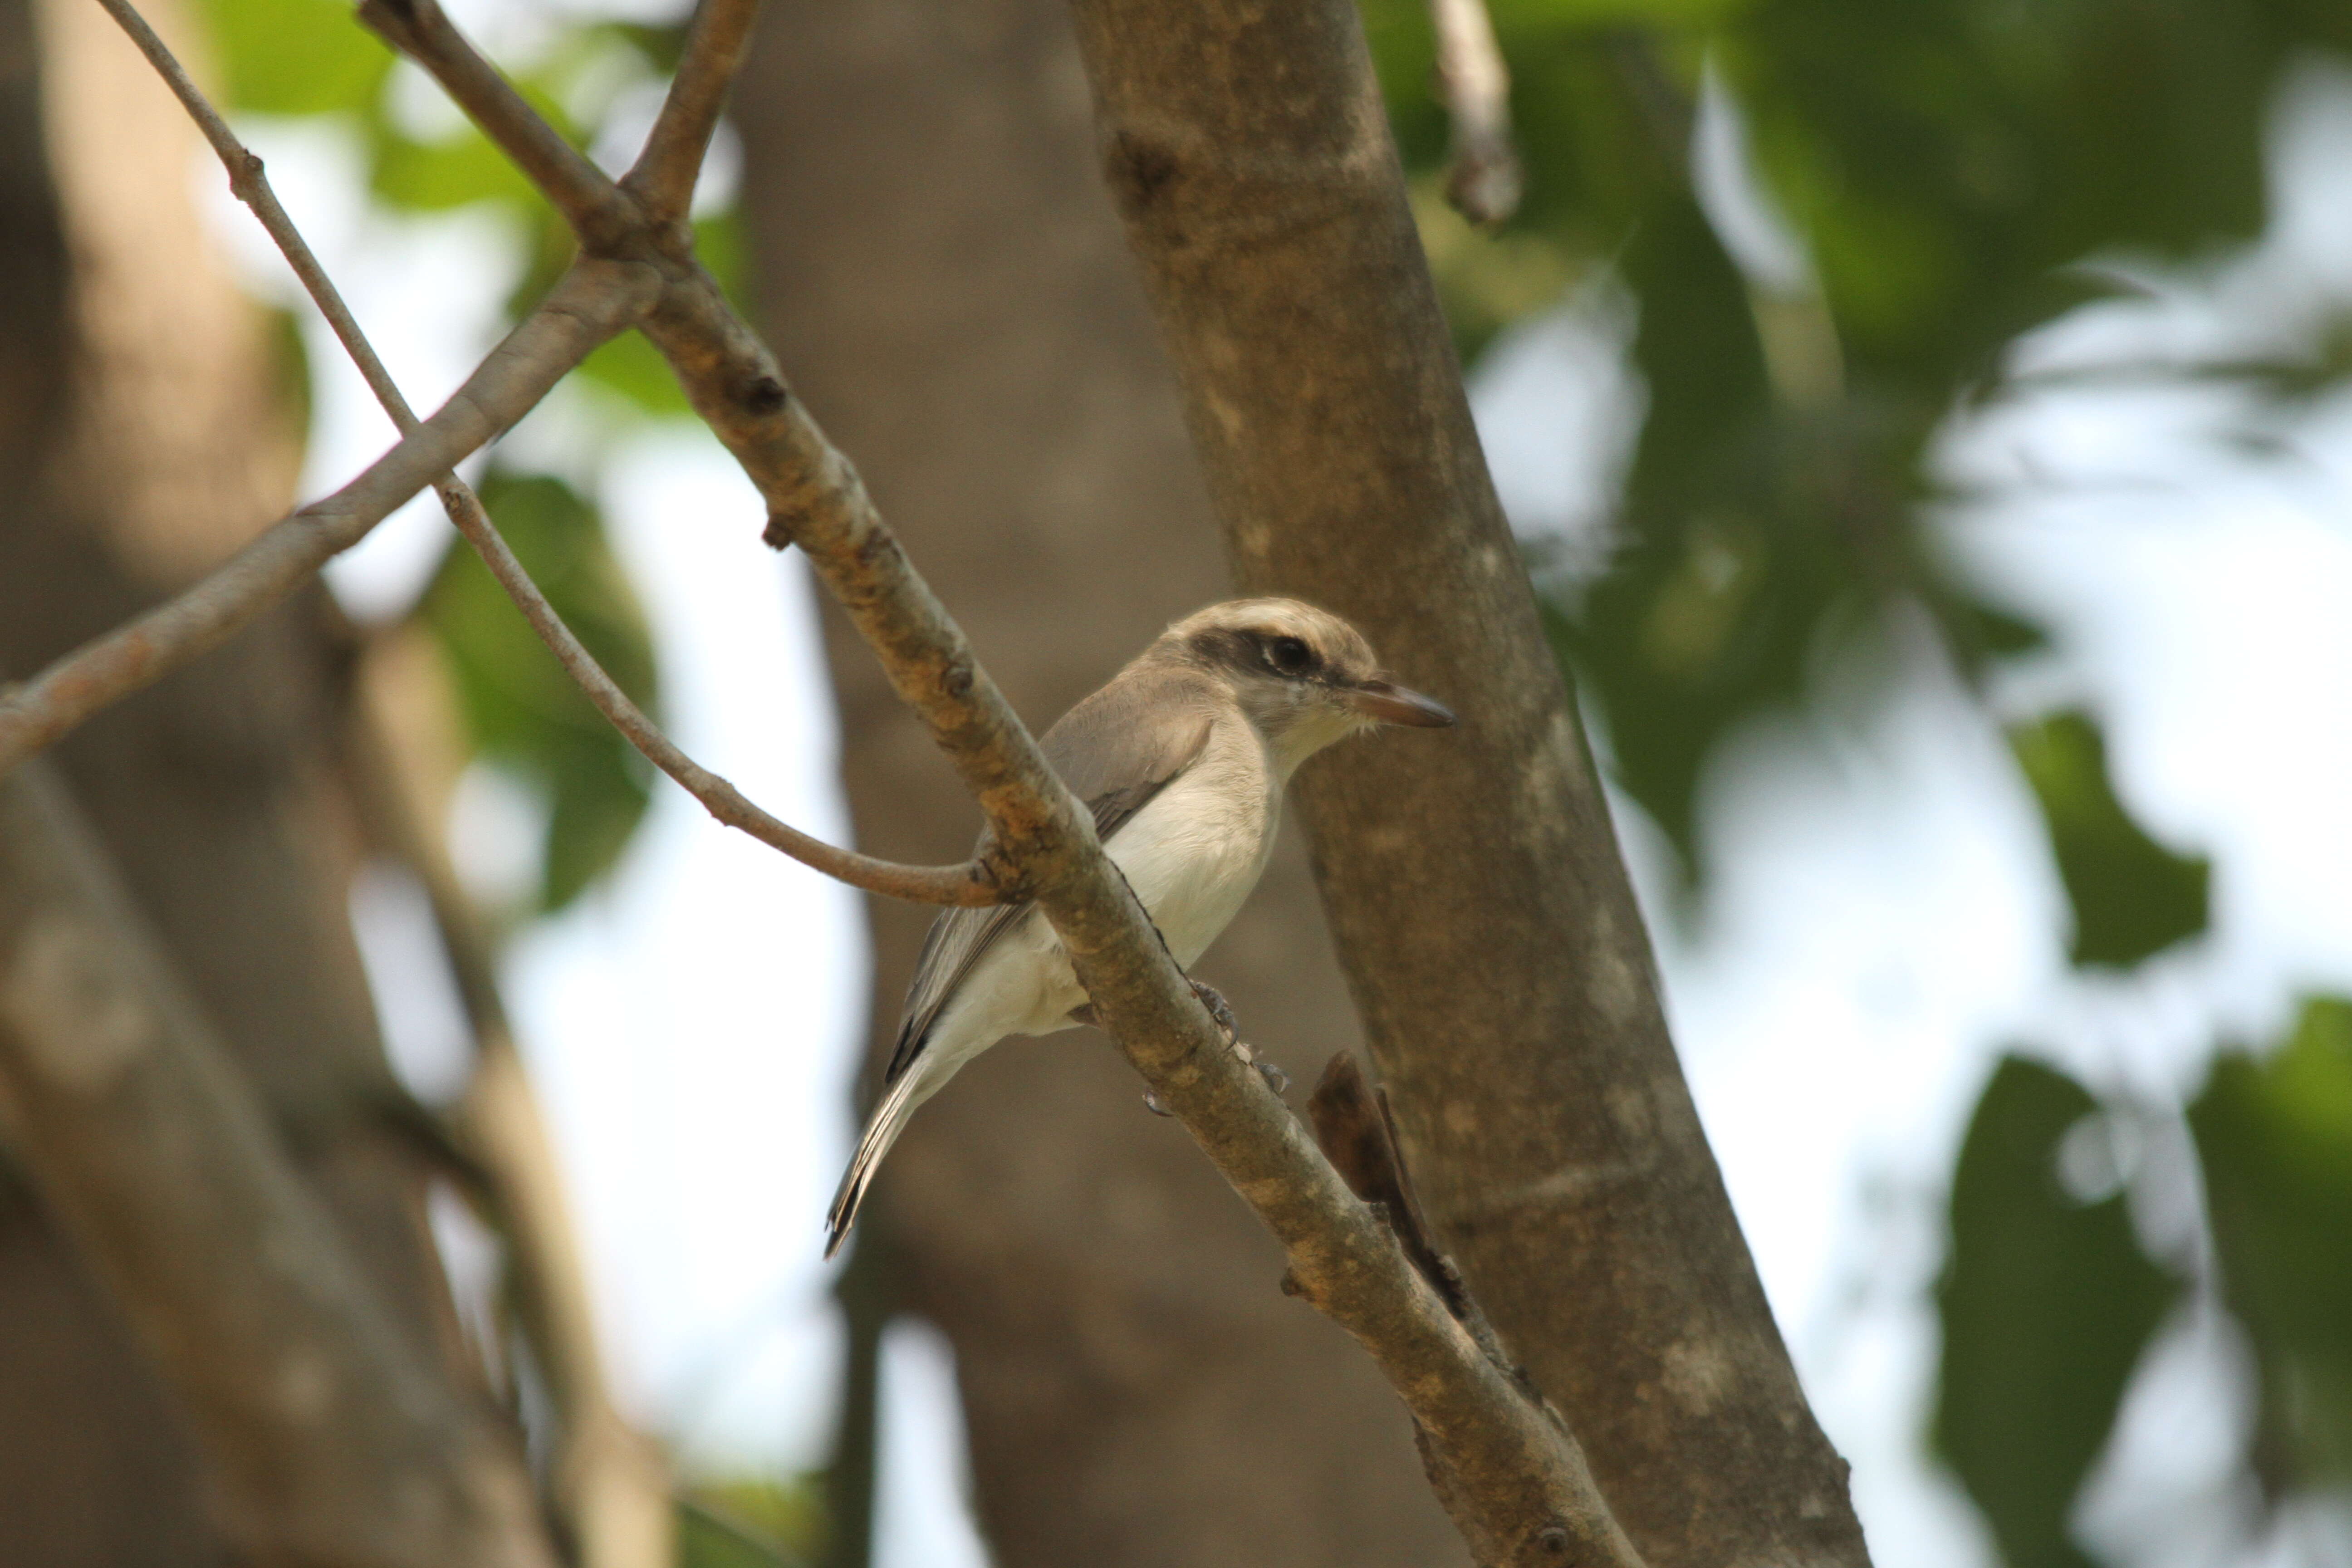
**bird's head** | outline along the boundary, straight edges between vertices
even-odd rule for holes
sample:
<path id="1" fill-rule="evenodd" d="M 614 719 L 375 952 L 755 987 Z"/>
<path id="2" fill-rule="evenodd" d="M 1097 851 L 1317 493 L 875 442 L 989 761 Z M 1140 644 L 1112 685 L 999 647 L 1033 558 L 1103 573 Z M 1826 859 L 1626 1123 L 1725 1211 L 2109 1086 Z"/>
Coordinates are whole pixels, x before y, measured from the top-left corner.
<path id="1" fill-rule="evenodd" d="M 1209 606 L 1173 625 L 1161 637 L 1160 648 L 1212 674 L 1228 686 L 1245 715 L 1266 741 L 1286 773 L 1316 752 L 1349 735 L 1379 726 L 1444 727 L 1455 721 L 1444 705 L 1387 679 L 1363 635 L 1339 617 L 1297 600 L 1268 597 L 1229 601 Z"/>

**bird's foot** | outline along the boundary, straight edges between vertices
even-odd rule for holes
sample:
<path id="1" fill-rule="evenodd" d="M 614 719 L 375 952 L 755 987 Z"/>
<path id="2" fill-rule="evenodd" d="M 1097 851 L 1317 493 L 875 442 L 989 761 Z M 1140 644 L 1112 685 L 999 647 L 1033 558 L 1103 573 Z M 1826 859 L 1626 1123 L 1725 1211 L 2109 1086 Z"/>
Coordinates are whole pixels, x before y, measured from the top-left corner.
<path id="1" fill-rule="evenodd" d="M 1197 980 L 1191 980 L 1193 990 L 1218 1026 L 1228 1047 L 1238 1061 L 1254 1068 L 1278 1097 L 1286 1092 L 1290 1081 L 1287 1073 L 1274 1063 L 1258 1058 L 1253 1048 L 1240 1038 L 1236 1018 L 1229 1004 L 1215 988 Z"/>
<path id="2" fill-rule="evenodd" d="M 1165 1107 L 1158 1099 L 1154 1092 L 1147 1089 L 1142 1095 L 1142 1102 L 1147 1110 L 1157 1117 L 1172 1118 L 1177 1114 Z"/>
<path id="3" fill-rule="evenodd" d="M 1214 987 L 1197 980 L 1190 980 L 1192 989 L 1222 1032 L 1228 1046 L 1245 1050 L 1240 1044 L 1237 1021 L 1229 1003 Z"/>

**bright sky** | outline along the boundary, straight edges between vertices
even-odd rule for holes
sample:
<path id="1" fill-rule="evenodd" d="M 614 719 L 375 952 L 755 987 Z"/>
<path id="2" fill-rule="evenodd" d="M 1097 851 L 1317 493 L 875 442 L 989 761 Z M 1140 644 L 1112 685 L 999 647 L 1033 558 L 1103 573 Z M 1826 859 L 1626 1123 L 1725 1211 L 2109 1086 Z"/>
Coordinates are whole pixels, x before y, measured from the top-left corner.
<path id="1" fill-rule="evenodd" d="M 2094 1083 L 2167 1102 L 2198 1081 L 2212 1038 L 2273 1032 L 2301 989 L 2352 986 L 2352 835 L 2343 831 L 2352 682 L 2352 401 L 2334 399 L 2280 426 L 2289 456 L 2257 456 L 2216 436 L 2244 406 L 2226 389 L 2118 392 L 2073 382 L 2010 398 L 1948 432 L 1948 473 L 1977 498 L 1951 513 L 1951 543 L 1985 582 L 2058 630 L 2058 648 L 1996 695 L 2004 717 L 2085 701 L 2105 718 L 2118 788 L 2153 832 L 2215 861 L 2215 929 L 2129 981 L 2084 981 L 2063 964 L 2064 899 L 1994 721 L 1964 695 L 1918 626 L 1895 625 L 1879 647 L 1826 661 L 1821 710 L 1751 727 L 1715 762 L 1705 818 L 1721 871 L 1695 931 L 1660 930 L 1661 958 L 1685 1062 L 1768 1289 L 1821 1417 L 1846 1456 L 1879 1562 L 1912 1568 L 1990 1568 L 1975 1516 L 1919 1447 L 1936 1340 L 1926 1290 L 1941 1261 L 1943 1190 L 1964 1119 L 1998 1050 L 2021 1041 Z M 629 1405 L 696 1465 L 802 1468 L 823 1458 L 838 1351 L 818 1224 L 848 1142 L 848 1088 L 866 976 L 861 928 L 846 894 L 708 819 L 667 785 L 610 884 L 519 942 L 507 975 L 524 1044 L 554 1123 L 592 1257 L 604 1331 Z M 840 839 L 834 726 L 804 572 L 758 544 L 760 508 L 713 441 L 690 428 L 615 437 L 593 396 L 565 394 L 509 440 L 509 455 L 584 479 L 600 454 L 606 517 L 654 621 L 676 738 L 788 821 Z M 2352 89 L 2313 73 L 2284 98 L 2277 172 L 2287 206 L 2260 249 L 2068 319 L 2020 355 L 2029 371 L 2287 341 L 2320 305 L 2352 300 Z M 281 192 L 418 405 L 437 401 L 485 347 L 511 274 L 508 236 L 477 216 L 402 220 L 353 205 L 353 159 L 332 130 L 251 127 Z M 2234 1345 L 2208 1306 L 2189 1307 L 2143 1368 L 2081 1521 L 2093 1541 L 2134 1568 L 2305 1560 L 2292 1539 L 2236 1553 L 2216 1499 L 2245 1415 L 2228 1394 Z M 1601 511 L 1639 391 L 1622 383 L 1622 311 L 1596 296 L 1500 342 L 1477 373 L 1476 405 L 1498 479 L 1525 529 L 1575 531 Z M 910 1325 L 887 1346 L 883 1568 L 955 1568 L 984 1560 L 961 1514 L 951 1360 L 936 1332 Z M 353 900 L 398 1056 L 420 1085 L 447 1084 L 460 1038 L 412 895 L 377 878 Z M 412 507 L 333 570 L 335 589 L 363 615 L 404 605 L 441 550 L 446 523 Z M 389 431 L 321 335 L 311 356 L 320 396 L 306 489 L 331 489 L 383 447 Z M 455 838 L 483 875 L 515 877 L 531 807 L 493 781 L 477 781 Z M 262 292 L 284 299 L 283 275 L 206 171 L 202 186 Z M 2178 1236 L 2184 1201 L 2151 1156 L 2135 1202 L 2151 1237 Z M 1631 811 L 1622 828 L 1638 879 L 1659 886 L 1656 836 Z"/>

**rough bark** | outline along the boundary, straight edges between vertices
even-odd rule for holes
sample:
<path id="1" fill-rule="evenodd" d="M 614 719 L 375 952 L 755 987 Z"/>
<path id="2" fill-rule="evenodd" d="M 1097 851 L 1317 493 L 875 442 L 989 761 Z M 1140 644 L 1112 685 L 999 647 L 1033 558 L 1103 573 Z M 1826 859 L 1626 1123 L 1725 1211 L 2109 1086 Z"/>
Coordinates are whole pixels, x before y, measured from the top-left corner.
<path id="1" fill-rule="evenodd" d="M 0 669 L 22 674 L 187 582 L 282 510 L 293 476 L 293 446 L 274 394 L 261 325 L 215 261 L 188 194 L 194 133 L 153 75 L 98 8 L 67 0 L 32 6 L 0 6 L 6 222 L 0 229 L 0 458 L 11 503 L 0 514 Z M 202 1008 L 232 1046 L 404 1337 L 463 1389 L 459 1346 L 419 1211 L 421 1175 L 378 1121 L 392 1090 L 343 904 L 352 844 L 327 750 L 337 655 L 314 587 L 201 664 L 98 719 L 59 750 L 58 761 L 140 910 Z M 0 1500 L 13 1564 L 203 1562 L 220 1553 L 182 1420 L 39 1205 L 23 1196 L 0 1215 Z"/>
<path id="2" fill-rule="evenodd" d="M 1338 0 L 1271 7 L 1219 0 L 1171 7 L 1128 0 L 1075 0 L 1108 176 L 1176 368 L 1240 585 L 1318 600 L 1361 626 L 1400 676 L 1459 709 L 1459 745 L 1371 750 L 1300 781 L 1326 909 L 1431 1218 L 1502 1335 L 1570 1419 L 1620 1521 L 1657 1568 L 1867 1562 L 1839 1460 L 1809 1412 L 1759 1286 L 1671 1047 L 1649 952 L 1570 693 L 1545 646 L 1530 590 L 1486 471 L 1352 7 Z"/>
<path id="3" fill-rule="evenodd" d="M 802 1 L 772 9 L 737 109 L 767 327 L 801 394 L 834 428 L 1021 709 L 1041 723 L 1098 684 L 1166 621 L 1227 591 L 1169 377 L 1090 161 L 1086 92 L 1064 16 L 1045 0 L 1005 0 L 942 9 L 896 0 L 820 6 Z M 1000 1046 L 922 1112 L 881 1182 L 863 1247 L 887 1235 L 901 1249 L 905 1302 L 942 1324 L 957 1346 L 983 1521 L 1002 1564 L 1447 1563 L 1464 1550 L 1423 1483 L 1406 1423 L 1356 1350 L 1276 1289 L 1281 1257 L 1172 1124 L 1144 1113 L 1132 1073 L 1090 1033 Z M 854 631 L 836 615 L 827 628 L 844 727 L 844 770 L 861 843 L 898 858 L 962 854 L 978 819 Z M 1301 1074 L 1356 1035 L 1295 847 L 1202 968 L 1232 997 L 1247 1032 Z M 887 1038 L 930 910 L 876 903 L 875 1031 Z"/>

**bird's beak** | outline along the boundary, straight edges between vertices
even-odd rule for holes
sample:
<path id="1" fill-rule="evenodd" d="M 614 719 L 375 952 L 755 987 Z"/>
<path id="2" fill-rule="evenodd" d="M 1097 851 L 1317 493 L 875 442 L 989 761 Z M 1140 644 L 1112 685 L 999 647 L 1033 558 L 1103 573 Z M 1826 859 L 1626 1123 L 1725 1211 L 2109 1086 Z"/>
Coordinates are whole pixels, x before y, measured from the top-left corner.
<path id="1" fill-rule="evenodd" d="M 1356 711 L 1380 723 L 1426 728 L 1451 727 L 1456 722 L 1454 712 L 1430 697 L 1380 679 L 1361 682 L 1348 691 L 1346 700 Z"/>

